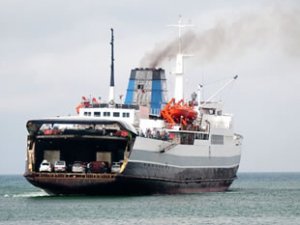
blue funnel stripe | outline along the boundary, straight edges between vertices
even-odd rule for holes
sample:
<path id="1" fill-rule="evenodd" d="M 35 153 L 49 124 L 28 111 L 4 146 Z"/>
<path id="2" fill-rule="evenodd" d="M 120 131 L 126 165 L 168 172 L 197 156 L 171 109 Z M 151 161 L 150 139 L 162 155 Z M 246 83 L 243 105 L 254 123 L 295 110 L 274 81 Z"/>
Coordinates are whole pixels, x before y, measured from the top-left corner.
<path id="1" fill-rule="evenodd" d="M 131 79 L 130 78 L 128 85 L 128 87 L 125 100 L 125 104 L 133 104 L 133 98 L 135 90 L 135 80 Z"/>
<path id="2" fill-rule="evenodd" d="M 162 95 L 163 91 L 162 89 L 161 80 L 153 80 L 152 83 L 152 87 L 151 104 L 151 113 L 154 114 L 159 115 L 160 113 L 161 106 L 163 103 Z"/>

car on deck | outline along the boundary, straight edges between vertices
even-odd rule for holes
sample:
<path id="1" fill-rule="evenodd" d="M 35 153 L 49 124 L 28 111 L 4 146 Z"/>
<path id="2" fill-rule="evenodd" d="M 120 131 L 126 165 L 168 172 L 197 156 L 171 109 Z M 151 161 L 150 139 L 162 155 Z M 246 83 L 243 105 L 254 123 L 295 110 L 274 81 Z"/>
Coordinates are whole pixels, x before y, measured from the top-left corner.
<path id="1" fill-rule="evenodd" d="M 119 173 L 121 168 L 121 164 L 118 162 L 114 162 L 111 168 L 111 172 L 114 173 Z"/>
<path id="2" fill-rule="evenodd" d="M 66 162 L 62 160 L 58 160 L 60 161 L 55 161 L 54 166 L 54 171 L 57 172 L 66 172 Z"/>
<path id="3" fill-rule="evenodd" d="M 75 161 L 72 166 L 72 172 L 75 173 L 85 173 L 86 171 L 86 167 L 84 163 L 80 161 Z"/>
<path id="4" fill-rule="evenodd" d="M 110 171 L 109 167 L 109 163 L 106 161 L 95 161 L 88 163 L 87 168 L 87 172 L 90 173 L 109 173 Z"/>
<path id="5" fill-rule="evenodd" d="M 39 172 L 52 172 L 52 165 L 49 161 L 45 160 L 44 159 L 40 165 L 39 170 Z"/>

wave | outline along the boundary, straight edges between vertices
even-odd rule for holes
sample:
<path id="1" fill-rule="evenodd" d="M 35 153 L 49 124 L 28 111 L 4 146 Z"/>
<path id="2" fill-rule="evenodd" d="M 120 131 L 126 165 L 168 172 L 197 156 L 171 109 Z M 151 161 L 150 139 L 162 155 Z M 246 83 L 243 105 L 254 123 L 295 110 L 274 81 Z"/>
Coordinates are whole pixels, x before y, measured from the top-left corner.
<path id="1" fill-rule="evenodd" d="M 37 191 L 39 192 L 28 192 L 16 194 L 4 194 L 3 197 L 6 198 L 23 198 L 38 197 L 42 197 L 49 196 L 46 192 L 42 191 Z"/>

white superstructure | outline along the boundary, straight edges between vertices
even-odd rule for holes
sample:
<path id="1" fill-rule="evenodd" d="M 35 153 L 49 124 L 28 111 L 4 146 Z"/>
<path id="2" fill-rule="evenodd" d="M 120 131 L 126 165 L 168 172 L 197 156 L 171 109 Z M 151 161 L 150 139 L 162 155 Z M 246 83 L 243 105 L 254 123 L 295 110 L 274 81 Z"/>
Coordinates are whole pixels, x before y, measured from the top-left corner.
<path id="1" fill-rule="evenodd" d="M 107 103 L 106 106 L 100 107 L 95 107 L 81 108 L 79 111 L 79 116 L 84 117 L 97 118 L 105 120 L 118 120 L 126 122 L 129 124 L 136 126 L 138 122 L 138 110 L 137 110 L 133 108 L 122 108 L 110 107 Z"/>

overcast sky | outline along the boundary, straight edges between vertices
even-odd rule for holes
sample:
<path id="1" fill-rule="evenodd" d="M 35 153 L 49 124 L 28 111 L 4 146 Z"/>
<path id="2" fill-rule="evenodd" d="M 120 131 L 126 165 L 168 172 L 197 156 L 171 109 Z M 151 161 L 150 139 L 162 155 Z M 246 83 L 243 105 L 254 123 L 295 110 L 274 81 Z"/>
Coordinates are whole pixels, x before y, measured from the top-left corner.
<path id="1" fill-rule="evenodd" d="M 154 0 L 150 1 L 136 0 L 102 1 L 56 0 L 0 0 L 0 136 L 0 174 L 23 174 L 25 167 L 26 137 L 27 133 L 25 126 L 28 119 L 52 116 L 75 114 L 75 107 L 80 101 L 82 95 L 107 99 L 110 69 L 110 27 L 115 28 L 115 48 L 116 94 L 125 94 L 131 68 L 147 66 L 151 57 L 155 57 L 177 37 L 177 30 L 166 26 L 177 22 L 178 15 L 182 15 L 183 21 L 196 25 L 188 31 L 184 41 L 184 52 L 195 55 L 186 61 L 184 82 L 186 98 L 197 88 L 196 84 L 201 83 L 207 84 L 204 91 L 206 98 L 231 77 L 238 73 L 239 79 L 225 90 L 218 98 L 222 98 L 226 112 L 235 114 L 235 130 L 244 136 L 240 171 L 300 171 L 300 142 L 298 138 L 300 124 L 299 119 L 300 109 L 300 1 L 250 1 L 228 0 L 224 1 L 174 0 L 170 1 Z M 168 80 L 169 98 L 173 95 L 174 80 L 171 74 L 174 64 L 169 51 L 157 66 L 165 68 Z"/>

